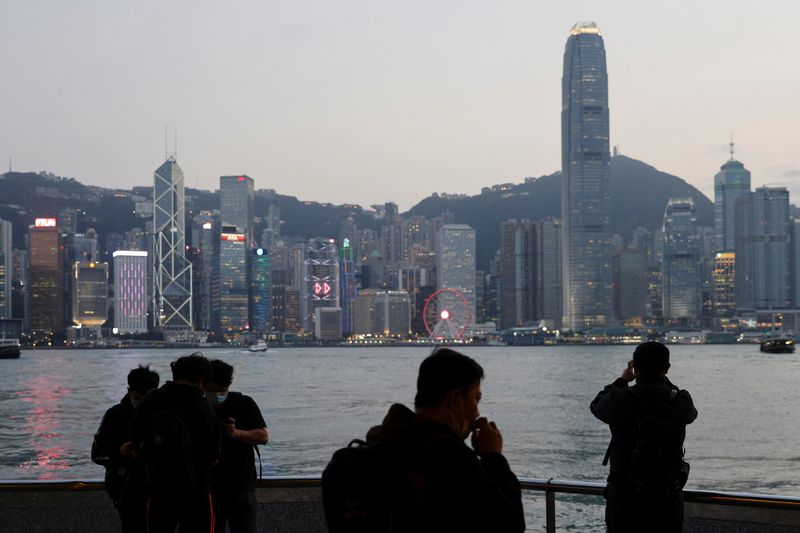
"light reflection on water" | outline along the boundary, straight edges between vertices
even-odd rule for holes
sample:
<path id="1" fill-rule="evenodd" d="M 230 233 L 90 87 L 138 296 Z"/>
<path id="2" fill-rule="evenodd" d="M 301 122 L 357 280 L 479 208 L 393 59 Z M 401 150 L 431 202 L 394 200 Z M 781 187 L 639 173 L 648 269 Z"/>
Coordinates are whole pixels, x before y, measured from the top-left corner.
<path id="1" fill-rule="evenodd" d="M 262 454 L 265 475 L 320 474 L 332 452 L 380 421 L 391 402 L 412 403 L 417 367 L 430 350 L 413 348 L 356 349 L 352 348 L 275 348 L 264 354 L 243 353 L 237 350 L 209 350 L 206 355 L 226 360 L 236 367 L 233 388 L 255 397 L 269 425 L 271 441 Z M 687 459 L 693 464 L 689 487 L 800 495 L 797 443 L 800 439 L 800 390 L 797 386 L 800 355 L 760 355 L 757 346 L 672 346 L 672 380 L 690 391 L 701 415 L 687 431 Z M 608 441 L 608 429 L 591 416 L 587 406 L 597 392 L 620 373 L 632 350 L 627 346 L 518 348 L 477 347 L 464 349 L 487 369 L 481 412 L 497 422 L 504 435 L 506 456 L 519 476 L 602 481 L 607 473 L 601 463 Z M 39 479 L 102 478 L 103 470 L 88 459 L 92 437 L 105 410 L 123 397 L 127 372 L 140 363 L 150 363 L 163 379 L 169 378 L 169 362 L 191 350 L 44 350 L 24 352 L 19 360 L 0 360 L 0 479 Z M 602 506 L 586 504 L 590 500 L 560 496 L 558 505 L 559 523 L 581 531 L 600 530 Z M 537 495 L 528 495 L 526 507 L 531 525 L 542 523 L 544 501 Z"/>

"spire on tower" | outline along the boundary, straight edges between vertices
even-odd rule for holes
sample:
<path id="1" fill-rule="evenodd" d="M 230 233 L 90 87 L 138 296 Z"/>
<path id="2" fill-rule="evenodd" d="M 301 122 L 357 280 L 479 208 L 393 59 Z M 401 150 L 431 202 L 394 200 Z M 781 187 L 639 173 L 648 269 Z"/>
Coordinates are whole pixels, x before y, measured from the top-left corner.
<path id="1" fill-rule="evenodd" d="M 730 148 L 730 159 L 731 161 L 735 160 L 734 155 L 734 144 L 733 131 L 731 131 L 731 139 L 729 144 Z"/>

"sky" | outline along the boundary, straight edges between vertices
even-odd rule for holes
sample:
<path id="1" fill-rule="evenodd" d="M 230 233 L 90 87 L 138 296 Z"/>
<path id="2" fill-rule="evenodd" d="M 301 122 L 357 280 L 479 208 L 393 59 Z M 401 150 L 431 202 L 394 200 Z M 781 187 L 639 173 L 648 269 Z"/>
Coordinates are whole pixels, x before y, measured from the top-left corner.
<path id="1" fill-rule="evenodd" d="M 604 35 L 608 63 L 611 142 L 621 153 L 683 178 L 713 199 L 713 176 L 728 158 L 732 131 L 738 159 L 752 172 L 752 185 L 785 186 L 800 196 L 800 43 L 796 28 L 800 7 L 796 0 L 715 0 L 662 2 L 574 0 L 568 2 L 457 0 L 294 0 L 290 2 L 219 0 L 5 0 L 0 3 L 0 169 L 10 159 L 15 171 L 48 171 L 94 185 L 125 188 L 152 184 L 152 174 L 165 157 L 165 125 L 171 152 L 177 127 L 177 156 L 189 187 L 217 189 L 220 175 L 248 174 L 257 186 L 306 200 L 367 205 L 393 201 L 404 211 L 433 192 L 477 194 L 482 187 L 560 171 L 561 76 L 564 47 L 569 30 L 576 21 L 595 20 Z"/>

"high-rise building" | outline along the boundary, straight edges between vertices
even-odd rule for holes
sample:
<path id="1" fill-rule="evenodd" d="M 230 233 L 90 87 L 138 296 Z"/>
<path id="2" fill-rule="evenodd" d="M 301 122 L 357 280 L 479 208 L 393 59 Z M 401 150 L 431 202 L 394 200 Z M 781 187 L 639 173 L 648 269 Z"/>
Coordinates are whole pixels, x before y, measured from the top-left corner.
<path id="1" fill-rule="evenodd" d="M 12 224 L 5 220 L 0 220 L 0 319 L 9 319 L 13 317 L 12 308 L 12 291 L 14 272 L 13 265 L 12 230 Z"/>
<path id="2" fill-rule="evenodd" d="M 192 265 L 185 255 L 185 218 L 184 175 L 174 156 L 170 156 L 154 173 L 153 216 L 153 318 L 154 326 L 167 333 L 192 330 Z"/>
<path id="3" fill-rule="evenodd" d="M 662 297 L 663 315 L 665 320 L 679 320 L 690 322 L 700 317 L 702 304 L 701 289 L 701 273 L 700 269 L 701 251 L 699 229 L 694 202 L 691 198 L 679 199 L 671 198 L 666 206 L 663 224 L 664 242 L 662 272 Z"/>
<path id="4" fill-rule="evenodd" d="M 248 252 L 246 235 L 238 231 L 238 226 L 223 226 L 220 236 L 219 253 L 219 320 L 220 330 L 225 336 L 236 337 L 242 332 L 249 329 L 249 287 Z"/>
<path id="5" fill-rule="evenodd" d="M 76 261 L 73 270 L 72 318 L 73 322 L 83 328 L 98 328 L 108 320 L 108 263 L 99 263 L 92 261 L 86 262 Z"/>
<path id="6" fill-rule="evenodd" d="M 792 301 L 791 278 L 791 245 L 790 241 L 791 223 L 789 216 L 789 191 L 781 187 L 761 187 L 742 196 L 737 203 L 735 219 L 736 226 L 735 251 L 736 262 L 735 273 L 736 309 L 753 309 L 786 308 L 790 306 Z"/>
<path id="7" fill-rule="evenodd" d="M 28 312 L 28 325 L 34 337 L 51 338 L 64 332 L 64 252 L 61 232 L 55 218 L 37 218 L 34 225 L 29 227 L 29 277 L 27 286 Z"/>
<path id="8" fill-rule="evenodd" d="M 269 332 L 272 328 L 271 277 L 270 258 L 265 248 L 257 248 L 251 251 L 250 266 L 250 329 L 259 335 L 263 335 Z"/>
<path id="9" fill-rule="evenodd" d="M 534 296 L 534 320 L 541 321 L 546 321 L 554 327 L 559 327 L 563 316 L 562 307 L 563 284 L 562 279 L 562 229 L 560 221 L 555 219 L 545 219 L 535 223 L 532 228 L 535 233 L 534 238 L 534 265 L 533 272 Z"/>
<path id="10" fill-rule="evenodd" d="M 646 251 L 632 248 L 624 248 L 614 255 L 613 262 L 614 312 L 616 320 L 622 323 L 639 326 L 643 325 L 645 318 L 650 315 L 650 295 L 648 285 L 648 276 Z"/>
<path id="11" fill-rule="evenodd" d="M 715 256 L 712 275 L 713 283 L 713 313 L 716 318 L 729 318 L 733 316 L 736 310 L 735 285 L 735 252 L 718 252 Z"/>
<path id="12" fill-rule="evenodd" d="M 354 307 L 357 291 L 357 284 L 354 258 L 356 257 L 355 253 L 352 247 L 353 242 L 349 238 L 345 237 L 342 242 L 340 250 L 340 275 L 341 279 L 340 288 L 340 300 L 342 323 L 342 333 L 345 338 L 354 333 Z"/>
<path id="13" fill-rule="evenodd" d="M 313 321 L 314 327 L 314 335 L 317 340 L 324 341 L 338 341 L 342 339 L 341 324 L 341 309 L 337 307 L 316 307 L 314 310 L 314 317 Z"/>
<path id="14" fill-rule="evenodd" d="M 303 267 L 303 279 L 300 308 L 302 327 L 307 333 L 317 331 L 314 322 L 317 316 L 316 309 L 329 307 L 340 309 L 340 285 L 339 254 L 334 239 L 311 239 L 306 246 Z M 341 336 L 341 325 L 339 329 Z"/>
<path id="15" fill-rule="evenodd" d="M 446 224 L 439 229 L 436 240 L 436 263 L 437 289 L 449 288 L 460 292 L 466 300 L 470 314 L 470 322 L 474 322 L 475 312 L 476 233 L 474 229 L 467 225 L 461 224 Z"/>
<path id="16" fill-rule="evenodd" d="M 113 253 L 114 267 L 114 325 L 120 334 L 137 333 L 147 333 L 147 302 L 148 298 L 147 281 L 147 252 L 136 250 L 120 250 Z"/>
<path id="17" fill-rule="evenodd" d="M 567 41 L 564 57 L 562 87 L 562 194 L 561 198 L 563 274 L 563 300 L 564 326 L 574 330 L 605 325 L 612 321 L 611 256 L 612 252 L 609 228 L 610 198 L 610 171 L 608 85 L 604 44 L 599 28 L 593 23 L 582 22 L 573 26 Z"/>
<path id="18" fill-rule="evenodd" d="M 533 318 L 533 245 L 531 225 L 528 220 L 519 221 L 512 219 L 501 223 L 500 262 L 500 320 L 499 327 L 503 329 L 527 325 Z"/>
<path id="19" fill-rule="evenodd" d="M 730 159 L 720 167 L 720 171 L 714 176 L 715 228 L 715 246 L 718 251 L 731 252 L 735 250 L 735 217 L 736 203 L 741 197 L 750 192 L 751 180 L 751 174 L 742 163 L 734 159 L 733 144 L 732 142 Z"/>
<path id="20" fill-rule="evenodd" d="M 409 296 L 406 291 L 398 291 L 378 289 L 367 289 L 359 293 L 355 303 L 355 333 L 397 337 L 406 338 L 410 331 L 410 307 Z"/>
<path id="21" fill-rule="evenodd" d="M 193 277 L 193 316 L 195 329 L 203 331 L 211 331 L 214 327 L 214 312 L 213 289 L 218 262 L 215 255 L 215 250 L 218 245 L 219 226 L 215 224 L 216 220 L 211 211 L 202 211 L 193 218 L 190 250 L 191 254 Z"/>
<path id="22" fill-rule="evenodd" d="M 222 226 L 235 226 L 242 233 L 246 234 L 248 246 L 253 246 L 254 200 L 254 183 L 253 179 L 245 175 L 237 176 L 220 176 L 220 217 Z"/>

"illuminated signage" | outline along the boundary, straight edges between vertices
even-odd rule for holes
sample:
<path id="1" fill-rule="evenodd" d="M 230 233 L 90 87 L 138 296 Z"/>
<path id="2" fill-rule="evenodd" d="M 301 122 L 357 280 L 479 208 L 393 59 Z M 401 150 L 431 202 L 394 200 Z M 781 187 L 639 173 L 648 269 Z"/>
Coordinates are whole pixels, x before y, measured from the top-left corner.
<path id="1" fill-rule="evenodd" d="M 208 230 L 212 228 L 212 224 L 209 222 L 207 222 L 202 225 L 202 227 L 203 229 Z"/>
<path id="2" fill-rule="evenodd" d="M 240 242 L 244 242 L 246 238 L 244 234 L 221 233 L 221 240 L 228 241 Z"/>
<path id="3" fill-rule="evenodd" d="M 348 248 L 346 247 L 350 247 L 350 243 L 349 239 L 345 238 L 343 242 L 343 247 Z"/>
<path id="4" fill-rule="evenodd" d="M 256 250 L 256 254 L 260 256 L 261 256 L 265 253 L 264 252 L 263 248 L 259 248 Z"/>
<path id="5" fill-rule="evenodd" d="M 57 221 L 56 223 L 56 218 L 35 218 L 35 227 L 56 227 Z"/>
<path id="6" fill-rule="evenodd" d="M 139 251 L 121 250 L 113 252 L 112 256 L 115 257 L 119 256 L 142 257 L 147 257 L 147 251 Z"/>
<path id="7" fill-rule="evenodd" d="M 322 280 L 320 281 L 315 281 L 312 286 L 312 292 L 315 299 L 327 299 L 331 296 L 333 289 L 332 285 L 327 281 Z"/>
<path id="8" fill-rule="evenodd" d="M 238 176 L 238 181 L 241 182 L 246 181 L 246 178 L 244 176 L 240 176 L 239 178 Z"/>

